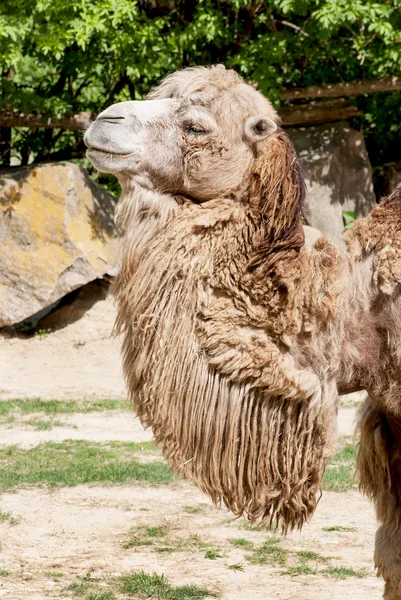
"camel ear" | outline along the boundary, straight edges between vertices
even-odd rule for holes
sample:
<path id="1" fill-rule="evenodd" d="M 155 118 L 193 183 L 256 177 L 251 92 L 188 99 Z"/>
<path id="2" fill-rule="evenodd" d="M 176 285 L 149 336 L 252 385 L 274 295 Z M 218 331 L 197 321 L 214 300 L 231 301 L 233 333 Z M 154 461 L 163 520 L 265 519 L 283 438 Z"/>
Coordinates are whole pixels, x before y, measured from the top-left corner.
<path id="1" fill-rule="evenodd" d="M 248 118 L 245 124 L 245 135 L 251 143 L 256 143 L 262 141 L 277 130 L 277 125 L 274 121 L 267 117 L 263 116 L 255 116 Z"/>

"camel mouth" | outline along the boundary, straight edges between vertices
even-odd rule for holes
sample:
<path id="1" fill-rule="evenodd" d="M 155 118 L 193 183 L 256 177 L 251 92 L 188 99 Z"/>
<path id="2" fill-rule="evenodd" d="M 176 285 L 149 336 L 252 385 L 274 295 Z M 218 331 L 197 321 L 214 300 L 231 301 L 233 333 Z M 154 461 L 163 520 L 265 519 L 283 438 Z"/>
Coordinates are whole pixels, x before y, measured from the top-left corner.
<path id="1" fill-rule="evenodd" d="M 136 153 L 133 152 L 129 153 L 119 153 L 114 151 L 101 149 L 96 147 L 91 146 L 89 147 L 88 147 L 86 152 L 88 157 L 92 156 L 96 156 L 96 155 L 105 157 L 114 156 L 121 158 L 124 158 L 129 157 Z"/>

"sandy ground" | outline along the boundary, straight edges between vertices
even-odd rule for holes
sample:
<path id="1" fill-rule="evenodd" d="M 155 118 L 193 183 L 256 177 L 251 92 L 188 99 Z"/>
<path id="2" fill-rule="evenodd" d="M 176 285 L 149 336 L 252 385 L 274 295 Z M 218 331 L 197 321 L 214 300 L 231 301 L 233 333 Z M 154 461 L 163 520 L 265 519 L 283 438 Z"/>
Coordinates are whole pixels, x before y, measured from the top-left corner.
<path id="1" fill-rule="evenodd" d="M 37 336 L 31 338 L 0 336 L 0 398 L 29 398 L 39 397 L 45 399 L 88 398 L 92 397 L 105 398 L 125 398 L 125 387 L 121 374 L 120 341 L 112 336 L 115 313 L 114 304 L 108 299 L 97 302 L 79 321 L 41 338 Z"/>
<path id="2" fill-rule="evenodd" d="M 352 577 L 339 581 L 322 574 L 293 576 L 285 575 L 276 567 L 248 564 L 243 549 L 232 546 L 229 539 L 243 537 L 259 545 L 269 534 L 264 531 L 243 529 L 244 521 L 234 519 L 222 508 L 213 507 L 196 487 L 184 482 L 177 482 L 167 487 L 144 485 L 116 486 L 83 486 L 53 490 L 38 488 L 20 490 L 0 496 L 0 510 L 11 513 L 18 523 L 0 522 L 0 568 L 9 571 L 9 577 L 0 577 L 0 598 L 6 600 L 64 599 L 73 597 L 65 588 L 78 577 L 89 573 L 105 579 L 132 569 L 163 573 L 176 585 L 192 583 L 214 590 L 224 600 L 344 600 L 378 600 L 382 593 L 382 582 L 375 577 L 372 562 L 375 525 L 374 513 L 370 503 L 355 491 L 324 494 L 312 522 L 299 533 L 290 534 L 281 544 L 292 551 L 309 550 L 330 557 L 330 564 L 366 569 L 366 576 L 360 579 Z M 29 397 L 54 398 L 125 398 L 124 385 L 120 373 L 119 342 L 111 337 L 114 308 L 107 299 L 96 304 L 82 320 L 42 339 L 0 338 L 0 399 Z M 21 419 L 0 426 L 0 445 L 18 444 L 27 448 L 47 440 L 79 439 L 106 442 L 110 440 L 143 441 L 151 439 L 150 431 L 146 433 L 128 410 L 104 413 L 57 415 L 63 425 L 48 431 L 37 431 Z M 205 559 L 204 551 L 176 552 L 172 554 L 157 554 L 150 548 L 121 548 L 132 527 L 165 524 L 171 536 L 184 539 L 189 533 L 195 534 L 210 547 L 220 547 L 223 557 L 213 561 Z M 339 435 L 351 435 L 355 408 L 340 410 Z M 323 531 L 333 525 L 353 528 L 353 532 Z M 230 571 L 227 566 L 240 562 L 245 567 L 243 572 Z M 199 513 L 187 514 L 183 508 L 188 505 L 201 507 Z M 51 571 L 61 573 L 60 578 L 50 577 Z"/>

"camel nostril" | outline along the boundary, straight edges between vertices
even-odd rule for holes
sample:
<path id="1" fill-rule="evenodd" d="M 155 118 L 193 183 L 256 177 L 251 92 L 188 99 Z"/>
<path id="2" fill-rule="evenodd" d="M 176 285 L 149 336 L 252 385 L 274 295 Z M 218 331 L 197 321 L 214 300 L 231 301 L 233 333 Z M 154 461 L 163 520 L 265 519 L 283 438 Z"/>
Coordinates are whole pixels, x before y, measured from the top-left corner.
<path id="1" fill-rule="evenodd" d="M 124 120 L 126 118 L 123 116 L 113 116 L 105 115 L 103 116 L 102 114 L 98 116 L 96 120 L 101 120 L 113 123 L 120 120 Z"/>

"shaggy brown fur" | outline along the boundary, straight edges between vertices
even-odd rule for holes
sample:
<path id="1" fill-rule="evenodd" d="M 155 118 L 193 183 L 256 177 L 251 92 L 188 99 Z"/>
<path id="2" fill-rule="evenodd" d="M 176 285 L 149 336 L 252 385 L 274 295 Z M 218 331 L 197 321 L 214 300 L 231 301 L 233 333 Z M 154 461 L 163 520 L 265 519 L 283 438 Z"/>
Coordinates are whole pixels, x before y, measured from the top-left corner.
<path id="1" fill-rule="evenodd" d="M 347 254 L 321 237 L 312 249 L 305 248 L 301 221 L 304 185 L 293 148 L 285 133 L 279 129 L 263 137 L 253 125 L 262 113 L 265 127 L 278 120 L 270 103 L 233 73 L 220 67 L 192 69 L 169 76 L 151 95 L 152 99 L 168 98 L 170 115 L 149 127 L 148 152 L 132 166 L 133 176 L 117 153 L 118 175 L 124 191 L 117 212 L 117 222 L 123 234 L 121 268 L 112 288 L 118 303 L 117 330 L 123 334 L 124 371 L 131 399 L 144 426 L 150 426 L 172 468 L 198 484 L 216 502 L 222 502 L 236 514 L 281 524 L 283 531 L 301 526 L 315 511 L 325 464 L 333 449 L 338 393 L 367 388 L 370 395 L 360 417 L 360 449 L 358 459 L 362 489 L 374 500 L 382 526 L 377 535 L 376 563 L 386 582 L 386 600 L 401 600 L 401 484 L 401 316 L 401 187 L 346 234 Z M 118 147 L 115 122 L 106 137 L 104 123 L 87 135 L 94 149 L 99 140 L 107 140 L 107 152 Z"/>
<path id="2" fill-rule="evenodd" d="M 298 368 L 288 348 L 292 336 L 301 334 L 304 324 L 303 313 L 322 291 L 322 272 L 325 284 L 324 298 L 319 298 L 319 310 L 328 321 L 321 331 L 328 329 L 338 291 L 328 242 L 315 258 L 321 273 L 311 288 L 311 277 L 305 277 L 309 262 L 304 249 L 301 216 L 304 186 L 291 144 L 282 131 L 270 139 L 266 151 L 255 163 L 241 205 L 233 198 L 221 198 L 199 206 L 187 205 L 166 226 L 155 227 L 150 241 L 137 254 L 138 237 L 126 241 L 120 274 L 116 279 L 113 291 L 119 303 L 118 328 L 124 331 L 124 368 L 130 394 L 142 423 L 152 429 L 171 465 L 188 478 L 192 479 L 217 502 L 223 501 L 236 515 L 246 513 L 252 521 L 258 518 L 280 521 L 284 530 L 302 525 L 313 513 L 325 462 L 330 452 L 335 410 L 332 400 L 335 389 L 330 381 L 321 382 L 313 371 Z"/>

